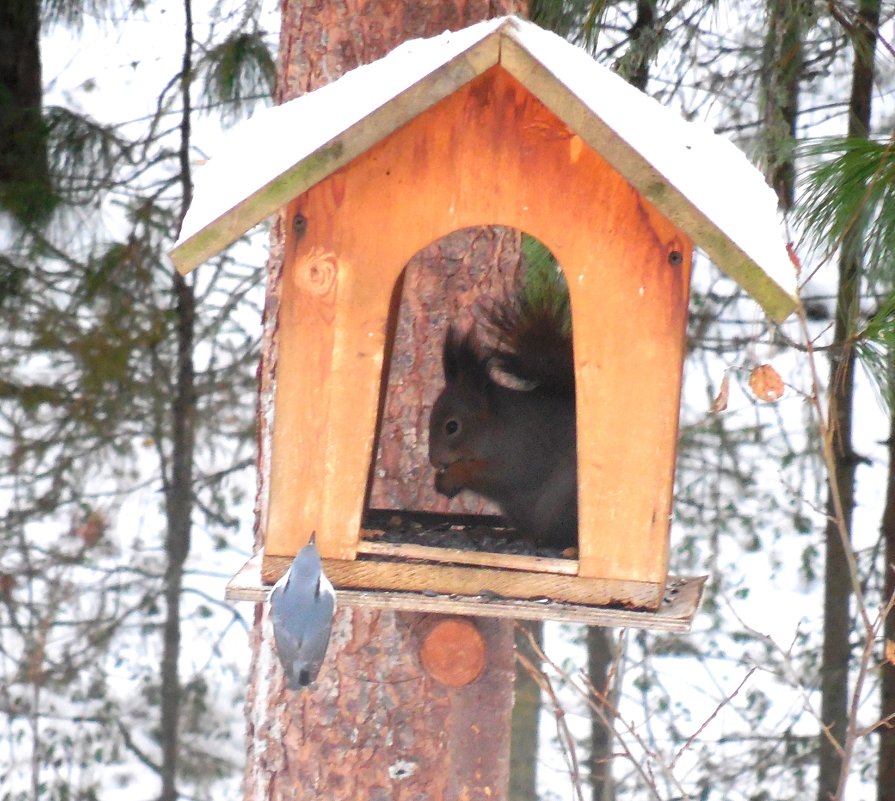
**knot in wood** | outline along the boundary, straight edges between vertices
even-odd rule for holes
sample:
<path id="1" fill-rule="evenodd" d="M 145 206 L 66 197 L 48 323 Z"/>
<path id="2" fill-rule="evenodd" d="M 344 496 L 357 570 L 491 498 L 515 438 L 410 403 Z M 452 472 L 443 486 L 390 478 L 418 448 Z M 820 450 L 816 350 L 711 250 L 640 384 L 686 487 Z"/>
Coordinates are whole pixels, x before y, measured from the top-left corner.
<path id="1" fill-rule="evenodd" d="M 334 293 L 338 279 L 339 263 L 335 254 L 317 249 L 311 253 L 297 265 L 295 280 L 298 286 L 306 292 L 318 298 L 322 298 Z"/>
<path id="2" fill-rule="evenodd" d="M 295 214 L 292 223 L 293 231 L 297 239 L 303 238 L 307 230 L 307 218 L 300 212 Z"/>

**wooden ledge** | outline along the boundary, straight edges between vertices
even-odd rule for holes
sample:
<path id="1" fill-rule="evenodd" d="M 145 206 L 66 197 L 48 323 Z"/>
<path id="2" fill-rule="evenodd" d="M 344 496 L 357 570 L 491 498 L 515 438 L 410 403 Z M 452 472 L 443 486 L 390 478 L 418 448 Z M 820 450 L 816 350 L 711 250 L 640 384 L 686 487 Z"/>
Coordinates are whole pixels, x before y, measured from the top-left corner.
<path id="1" fill-rule="evenodd" d="M 468 595 L 439 593 L 430 590 L 407 591 L 348 588 L 337 587 L 337 604 L 347 607 L 363 606 L 391 610 L 537 620 L 555 620 L 604 626 L 682 632 L 689 630 L 699 605 L 707 577 L 669 577 L 663 597 L 656 612 L 541 599 L 519 599 L 500 597 L 489 593 Z M 262 582 L 261 571 L 263 551 L 258 551 L 227 584 L 225 598 L 231 601 L 265 602 L 272 586 Z M 382 563 L 389 565 L 393 572 L 399 563 Z M 332 578 L 328 562 L 327 573 Z"/>
<path id="2" fill-rule="evenodd" d="M 578 563 L 576 559 L 555 558 L 527 555 L 505 554 L 405 543 L 381 542 L 371 538 L 362 538 L 358 543 L 357 549 L 359 554 L 382 557 L 419 560 L 485 567 L 501 568 L 521 571 L 550 573 L 562 575 L 578 575 Z"/>

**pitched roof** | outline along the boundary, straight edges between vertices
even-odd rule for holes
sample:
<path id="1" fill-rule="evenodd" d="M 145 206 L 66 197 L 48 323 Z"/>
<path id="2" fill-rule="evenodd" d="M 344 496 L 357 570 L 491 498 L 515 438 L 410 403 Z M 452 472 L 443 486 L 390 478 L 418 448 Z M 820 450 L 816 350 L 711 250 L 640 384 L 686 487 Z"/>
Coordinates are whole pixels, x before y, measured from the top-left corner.
<path id="1" fill-rule="evenodd" d="M 502 17 L 425 40 L 409 40 L 381 60 L 356 68 L 331 84 L 279 106 L 263 110 L 231 133 L 220 153 L 196 173 L 194 198 L 170 257 L 184 274 L 212 256 L 272 213 L 495 64 L 501 65 L 596 151 L 759 302 L 773 319 L 782 320 L 794 309 L 795 270 L 789 258 L 776 212 L 776 197 L 761 174 L 733 144 L 701 124 L 688 122 L 635 88 L 564 39 L 516 17 Z"/>

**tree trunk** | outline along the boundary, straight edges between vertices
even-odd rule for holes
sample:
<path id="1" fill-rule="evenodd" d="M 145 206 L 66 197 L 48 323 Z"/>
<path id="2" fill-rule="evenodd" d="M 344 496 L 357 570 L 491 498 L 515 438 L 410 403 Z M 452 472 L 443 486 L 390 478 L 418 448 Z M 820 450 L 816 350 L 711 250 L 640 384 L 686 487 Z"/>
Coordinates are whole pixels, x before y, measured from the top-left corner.
<path id="1" fill-rule="evenodd" d="M 54 205 L 54 197 L 50 183 L 47 154 L 47 134 L 42 115 L 42 80 L 39 44 L 40 26 L 40 0 L 5 0 L 0 5 L 0 205 L 25 224 L 41 221 Z"/>
<path id="2" fill-rule="evenodd" d="M 630 45 L 625 57 L 632 61 L 627 66 L 626 74 L 628 82 L 642 91 L 646 91 L 650 73 L 650 64 L 655 57 L 660 47 L 659 37 L 660 32 L 657 28 L 656 0 L 637 0 L 635 21 L 629 33 Z"/>
<path id="3" fill-rule="evenodd" d="M 247 703 L 248 737 L 245 796 L 252 801 L 284 799 L 417 799 L 506 798 L 513 669 L 512 622 L 476 619 L 487 652 L 484 672 L 476 681 L 455 690 L 438 683 L 419 664 L 420 640 L 432 622 L 432 616 L 361 609 L 338 609 L 328 655 L 315 689 L 299 694 L 285 690 L 272 646 L 265 605 L 258 605 L 252 638 L 253 664 Z M 433 35 L 520 8 L 513 0 L 461 2 L 398 3 L 387 1 L 309 4 L 292 0 L 283 4 L 277 99 L 281 102 L 319 87 L 355 67 L 381 57 L 406 39 Z M 382 426 L 387 433 L 395 424 L 418 434 L 409 440 L 386 433 L 380 436 L 380 459 L 400 473 L 402 480 L 376 490 L 376 504 L 393 508 L 412 507 L 415 496 L 404 493 L 405 485 L 423 486 L 421 471 L 427 468 L 420 399 L 431 391 L 432 377 L 414 365 L 436 361 L 440 340 L 431 335 L 429 315 L 396 338 L 392 360 L 394 378 L 396 361 L 409 360 L 400 397 L 385 401 Z M 256 543 L 263 537 L 273 392 L 276 366 L 276 320 L 282 270 L 281 225 L 276 225 L 269 264 L 259 395 L 259 477 Z M 403 302 L 419 309 L 429 302 L 421 293 L 422 286 L 457 266 L 443 263 L 443 250 L 460 247 L 448 237 L 426 252 L 403 280 Z M 486 261 L 499 261 L 506 238 L 497 231 L 482 252 Z M 414 450 L 409 463 L 396 449 Z M 417 414 L 417 423 L 393 422 Z M 471 234 L 464 247 L 480 242 Z"/>
<path id="4" fill-rule="evenodd" d="M 167 560 L 164 582 L 166 614 L 163 630 L 163 647 L 160 675 L 160 738 L 162 753 L 161 774 L 162 786 L 160 801 L 174 801 L 178 796 L 176 784 L 179 760 L 181 687 L 179 675 L 179 662 L 181 635 L 180 607 L 184 566 L 190 547 L 193 500 L 193 469 L 195 398 L 193 359 L 193 344 L 195 303 L 192 286 L 181 275 L 175 275 L 178 352 L 172 409 L 172 442 L 171 465 L 165 489 L 167 528 L 165 547 Z"/>
<path id="5" fill-rule="evenodd" d="M 597 713 L 591 712 L 590 780 L 593 801 L 613 801 L 615 794 L 611 771 L 613 731 Z M 600 627 L 587 628 L 588 676 L 591 686 L 608 698 L 610 694 L 609 682 L 613 659 L 612 629 Z M 606 709 L 606 719 L 612 720 L 611 714 Z M 593 700 L 599 705 L 599 697 Z"/>
<path id="6" fill-rule="evenodd" d="M 862 256 L 861 231 L 854 227 L 844 239 L 839 264 L 839 279 L 834 346 L 831 352 L 830 393 L 830 425 L 834 439 L 836 488 L 830 487 L 827 505 L 826 550 L 824 604 L 824 635 L 821 676 L 821 719 L 828 732 L 820 734 L 818 801 L 828 801 L 836 796 L 840 773 L 843 767 L 839 752 L 830 739 L 841 745 L 845 740 L 848 711 L 848 693 L 851 578 L 842 537 L 835 519 L 833 493 L 838 489 L 847 535 L 851 535 L 856 461 L 852 441 L 852 416 L 854 384 L 854 355 L 847 342 L 857 317 L 861 283 Z M 848 136 L 865 138 L 869 131 L 874 72 L 873 58 L 879 19 L 879 0 L 861 0 L 859 11 L 860 20 L 853 28 L 854 60 L 849 113 Z"/>
<path id="7" fill-rule="evenodd" d="M 769 182 L 777 194 L 780 208 L 787 211 L 793 206 L 795 185 L 795 143 L 800 81 L 803 61 L 802 28 L 805 11 L 802 0 L 769 0 L 767 9 L 768 19 L 762 63 L 762 92 L 766 169 Z"/>
<path id="8" fill-rule="evenodd" d="M 175 298 L 176 340 L 176 359 L 172 384 L 170 461 L 162 460 L 167 528 L 165 546 L 167 562 L 164 580 L 166 615 L 163 630 L 163 647 L 160 674 L 160 740 L 162 753 L 160 801 L 174 801 L 178 798 L 177 781 L 179 767 L 181 686 L 179 672 L 181 636 L 180 604 L 182 592 L 184 566 L 190 550 L 192 514 L 194 503 L 193 479 L 196 405 L 195 371 L 193 357 L 195 333 L 195 297 L 192 283 L 175 271 L 172 276 L 172 286 Z M 190 90 L 193 40 L 191 0 L 184 0 L 184 39 L 180 83 L 182 107 L 180 129 L 181 223 L 192 201 L 193 188 L 190 161 L 191 118 L 192 112 Z"/>
<path id="9" fill-rule="evenodd" d="M 886 657 L 885 650 L 890 642 L 895 644 L 895 610 L 891 610 L 885 620 L 883 632 L 883 643 L 884 651 L 881 661 L 881 717 L 890 721 L 879 730 L 878 774 L 877 779 L 877 801 L 895 801 L 895 664 Z M 884 569 L 883 596 L 884 602 L 892 598 L 895 593 L 895 409 L 890 417 L 890 434 L 888 440 L 889 465 L 886 501 L 882 521 L 882 534 L 884 541 Z M 890 368 L 895 374 L 895 362 Z"/>

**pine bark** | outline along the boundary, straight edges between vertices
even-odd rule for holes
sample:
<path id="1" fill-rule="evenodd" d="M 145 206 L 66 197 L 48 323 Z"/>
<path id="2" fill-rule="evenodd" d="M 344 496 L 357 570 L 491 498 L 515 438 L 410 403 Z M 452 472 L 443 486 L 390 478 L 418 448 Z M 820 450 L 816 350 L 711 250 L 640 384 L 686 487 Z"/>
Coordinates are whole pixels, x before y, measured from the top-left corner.
<path id="1" fill-rule="evenodd" d="M 476 619 L 488 649 L 484 675 L 467 687 L 451 689 L 437 683 L 421 667 L 418 656 L 420 637 L 428 622 L 426 616 L 365 609 L 339 609 L 326 662 L 314 690 L 298 694 L 284 689 L 273 649 L 265 605 L 257 605 L 252 639 L 254 664 L 247 702 L 248 736 L 245 795 L 251 801 L 318 798 L 417 799 L 506 798 L 513 671 L 513 638 L 511 622 Z M 521 8 L 512 0 L 402 2 L 349 0 L 341 4 L 288 1 L 283 6 L 277 98 L 281 102 L 321 86 L 353 68 L 381 57 L 406 39 L 430 36 Z M 404 426 L 411 436 L 380 435 L 380 459 L 395 469 L 402 480 L 376 490 L 376 505 L 405 509 L 419 498 L 403 493 L 407 485 L 423 486 L 419 479 L 426 457 L 420 399 L 428 396 L 434 379 L 416 365 L 437 362 L 438 342 L 426 321 L 419 318 L 396 337 L 391 364 L 403 358 L 409 365 L 402 384 L 405 395 L 384 404 L 383 426 Z M 282 226 L 276 224 L 269 263 L 259 395 L 259 477 L 256 542 L 260 544 L 265 521 L 265 500 L 277 346 L 276 323 L 282 271 Z M 461 246 L 454 241 L 435 245 L 418 270 L 407 271 L 401 288 L 403 303 L 422 308 L 432 299 L 421 285 L 458 265 L 444 262 L 443 250 Z M 476 257 L 499 261 L 503 239 L 495 233 L 490 247 Z M 393 448 L 411 449 L 411 457 L 394 453 Z M 488 285 L 490 279 L 479 277 L 470 286 Z"/>
<path id="2" fill-rule="evenodd" d="M 836 797 L 842 765 L 840 753 L 831 740 L 841 745 L 845 740 L 848 717 L 848 698 L 851 577 L 845 547 L 850 542 L 854 501 L 856 459 L 852 441 L 854 382 L 854 353 L 847 343 L 858 313 L 863 255 L 860 230 L 853 229 L 844 239 L 839 264 L 839 280 L 834 345 L 831 352 L 830 393 L 830 425 L 834 439 L 835 467 L 835 487 L 830 485 L 827 504 L 828 522 L 825 534 L 826 548 L 824 603 L 824 633 L 821 674 L 821 721 L 828 730 L 820 735 L 818 801 L 828 801 Z M 848 128 L 848 137 L 867 137 L 870 128 L 871 103 L 874 80 L 874 53 L 879 20 L 879 0 L 862 0 L 852 32 L 854 54 Z M 838 490 L 843 516 L 848 543 L 844 542 L 835 517 L 833 495 Z"/>
<path id="3" fill-rule="evenodd" d="M 799 91 L 804 57 L 802 40 L 805 12 L 802 0 L 769 0 L 767 10 L 768 20 L 762 64 L 762 97 L 768 180 L 778 196 L 778 204 L 782 210 L 792 209 L 795 191 L 795 151 L 796 129 L 799 107 Z"/>

